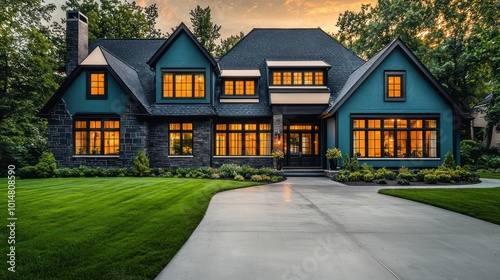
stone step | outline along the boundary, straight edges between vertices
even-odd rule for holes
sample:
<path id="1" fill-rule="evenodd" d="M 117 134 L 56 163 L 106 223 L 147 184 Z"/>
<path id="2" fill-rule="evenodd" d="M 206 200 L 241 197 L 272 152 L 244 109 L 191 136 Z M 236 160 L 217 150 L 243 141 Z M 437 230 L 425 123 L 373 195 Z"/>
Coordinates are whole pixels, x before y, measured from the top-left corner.
<path id="1" fill-rule="evenodd" d="M 323 177 L 325 176 L 324 171 L 322 168 L 307 168 L 295 169 L 291 169 L 285 168 L 287 169 L 283 169 L 283 172 L 284 176 L 289 177 Z"/>

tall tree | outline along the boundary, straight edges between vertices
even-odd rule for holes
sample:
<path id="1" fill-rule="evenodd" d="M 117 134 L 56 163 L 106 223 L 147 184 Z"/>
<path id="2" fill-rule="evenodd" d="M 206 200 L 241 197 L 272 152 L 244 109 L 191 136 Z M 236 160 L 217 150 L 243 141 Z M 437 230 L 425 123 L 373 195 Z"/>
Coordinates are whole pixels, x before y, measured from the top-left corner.
<path id="1" fill-rule="evenodd" d="M 215 56 L 216 57 L 221 57 L 225 54 L 233 47 L 245 36 L 243 32 L 241 32 L 237 35 L 232 35 L 226 39 L 222 39 L 220 45 L 216 47 Z"/>
<path id="2" fill-rule="evenodd" d="M 216 41 L 220 36 L 220 32 L 221 26 L 217 25 L 212 22 L 211 11 L 209 6 L 203 9 L 198 4 L 195 9 L 190 11 L 193 34 L 204 47 L 210 53 L 214 56 L 216 55 Z"/>
<path id="3" fill-rule="evenodd" d="M 0 6 L 0 167 L 3 171 L 6 165 L 12 164 L 18 167 L 35 163 L 46 146 L 46 120 L 37 117 L 38 110 L 42 107 L 56 88 L 61 78 L 57 71 L 57 64 L 55 60 L 57 49 L 53 46 L 54 36 L 44 23 L 50 21 L 52 11 L 56 8 L 53 4 L 45 5 L 42 0 L 28 0 L 24 1 L 4 0 Z"/>
<path id="4" fill-rule="evenodd" d="M 144 7 L 137 5 L 135 1 L 131 2 L 116 0 L 67 0 L 62 7 L 63 10 L 78 10 L 87 16 L 89 20 L 89 43 L 99 38 L 156 38 L 164 36 L 160 30 L 155 28 L 158 15 L 158 7 L 154 4 Z"/>

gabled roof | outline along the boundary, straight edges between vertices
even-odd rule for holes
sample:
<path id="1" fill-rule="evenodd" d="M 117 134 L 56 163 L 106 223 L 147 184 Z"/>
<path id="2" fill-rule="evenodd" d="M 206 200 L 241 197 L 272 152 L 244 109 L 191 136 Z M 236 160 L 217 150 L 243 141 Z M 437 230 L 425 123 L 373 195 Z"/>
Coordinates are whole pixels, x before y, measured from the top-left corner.
<path id="1" fill-rule="evenodd" d="M 217 63 L 207 50 L 203 47 L 184 23 L 181 23 L 177 29 L 174 32 L 156 52 L 149 60 L 147 63 L 153 68 L 157 62 L 177 39 L 182 33 L 188 34 L 188 36 L 198 48 L 210 62 L 214 68 L 217 68 Z"/>
<path id="2" fill-rule="evenodd" d="M 150 114 L 149 106 L 145 97 L 143 89 L 136 71 L 131 67 L 113 55 L 105 49 L 101 47 L 100 50 L 106 61 L 106 64 L 92 65 L 78 65 L 75 69 L 54 94 L 40 111 L 39 115 L 44 116 L 48 115 L 53 106 L 58 102 L 76 79 L 85 71 L 99 69 L 106 69 L 109 74 L 113 77 L 122 88 L 136 103 L 140 111 L 145 114 Z"/>
<path id="3" fill-rule="evenodd" d="M 474 109 L 475 109 L 488 105 L 491 101 L 493 94 L 490 94 L 488 95 L 482 100 L 476 104 L 473 108 Z"/>
<path id="4" fill-rule="evenodd" d="M 469 114 L 462 104 L 455 99 L 447 92 L 430 72 L 416 56 L 411 51 L 400 38 L 397 38 L 364 64 L 357 69 L 350 75 L 338 96 L 330 105 L 330 106 L 323 114 L 323 116 L 330 116 L 339 109 L 356 90 L 387 57 L 396 49 L 400 49 L 429 82 L 446 101 L 452 107 L 454 112 L 464 117 L 468 117 Z"/>

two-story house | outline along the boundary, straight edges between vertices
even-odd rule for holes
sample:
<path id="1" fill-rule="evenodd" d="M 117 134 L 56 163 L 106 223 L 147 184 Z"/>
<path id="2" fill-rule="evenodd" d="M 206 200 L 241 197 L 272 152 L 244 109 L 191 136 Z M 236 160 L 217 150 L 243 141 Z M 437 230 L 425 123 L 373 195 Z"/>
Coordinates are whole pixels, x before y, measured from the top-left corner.
<path id="1" fill-rule="evenodd" d="M 49 149 L 55 156 L 58 166 L 72 167 L 81 165 L 102 166 L 130 166 L 138 151 L 145 150 L 153 167 L 218 166 L 227 163 L 257 166 L 273 166 L 272 151 L 279 148 L 285 152 L 284 167 L 327 167 L 325 149 L 337 147 L 351 156 L 356 153 L 360 161 L 377 166 L 397 167 L 403 165 L 419 168 L 436 166 L 441 163 L 446 152 L 451 151 L 459 160 L 459 129 L 461 121 L 469 115 L 437 81 L 401 40 L 397 39 L 368 61 L 363 60 L 348 50 L 321 29 L 254 29 L 223 57 L 216 61 L 203 47 L 183 23 L 168 39 L 100 39 L 87 45 L 87 18 L 77 11 L 68 11 L 67 16 L 67 79 L 40 112 L 49 120 Z"/>

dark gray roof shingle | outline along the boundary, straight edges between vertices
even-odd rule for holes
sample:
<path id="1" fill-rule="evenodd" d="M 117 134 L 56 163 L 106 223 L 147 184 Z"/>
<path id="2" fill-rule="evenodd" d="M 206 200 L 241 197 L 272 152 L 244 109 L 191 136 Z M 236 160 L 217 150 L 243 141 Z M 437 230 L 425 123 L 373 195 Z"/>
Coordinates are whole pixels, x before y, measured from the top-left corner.
<path id="1" fill-rule="evenodd" d="M 312 29 L 254 29 L 231 50 L 219 60 L 220 69 L 260 69 L 263 79 L 265 79 L 266 60 L 321 60 L 333 66 L 328 73 L 328 85 L 333 93 L 338 93 L 352 72 L 365 62 L 318 27 Z"/>

